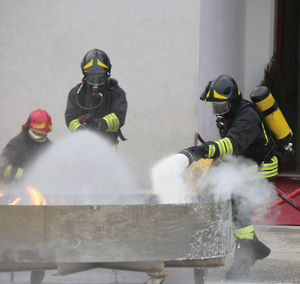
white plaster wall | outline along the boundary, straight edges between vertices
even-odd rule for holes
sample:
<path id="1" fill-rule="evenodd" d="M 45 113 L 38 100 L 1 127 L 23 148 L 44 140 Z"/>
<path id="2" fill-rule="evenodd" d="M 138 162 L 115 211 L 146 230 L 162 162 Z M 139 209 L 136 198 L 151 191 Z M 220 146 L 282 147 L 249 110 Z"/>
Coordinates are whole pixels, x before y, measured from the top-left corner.
<path id="1" fill-rule="evenodd" d="M 198 0 L 151 0 L 115 0 L 111 1 L 97 0 L 53 0 L 49 1 L 31 0 L 24 1 L 12 0 L 0 0 L 0 84 L 1 88 L 0 97 L 1 132 L 0 145 L 1 150 L 10 138 L 17 134 L 31 111 L 37 108 L 45 108 L 53 118 L 53 132 L 50 136 L 54 142 L 70 133 L 64 123 L 64 114 L 68 91 L 81 80 L 80 62 L 85 53 L 92 48 L 100 48 L 107 52 L 112 62 L 112 76 L 118 80 L 120 85 L 127 93 L 129 106 L 127 120 L 122 132 L 129 140 L 119 146 L 120 153 L 126 157 L 130 166 L 143 184 L 147 183 L 151 166 L 165 155 L 176 152 L 192 144 L 196 120 L 196 103 L 198 95 L 198 83 L 199 23 L 200 5 Z"/>
<path id="2" fill-rule="evenodd" d="M 200 13 L 200 32 L 199 55 L 199 78 L 200 90 L 204 89 L 209 80 L 215 79 L 218 75 L 226 73 L 234 77 L 241 91 L 246 99 L 248 99 L 251 91 L 255 86 L 260 84 L 264 73 L 264 65 L 268 63 L 273 53 L 274 17 L 275 0 L 248 0 L 244 1 L 236 0 L 202 0 Z M 215 118 L 212 114 L 210 107 L 205 103 L 198 101 L 197 123 L 197 130 L 205 140 L 214 140 L 219 138 L 215 124 Z"/>
<path id="3" fill-rule="evenodd" d="M 244 66 L 245 48 L 244 44 L 245 16 L 245 1 L 235 0 L 202 0 L 200 12 L 200 31 L 199 54 L 199 94 L 205 87 L 209 81 L 216 78 L 222 74 L 228 74 L 234 77 L 240 89 L 243 90 L 244 84 Z M 198 100 L 197 129 L 204 140 L 213 140 L 218 139 L 217 129 L 215 125 L 215 117 L 212 113 L 211 108 L 209 104 Z"/>
<path id="4" fill-rule="evenodd" d="M 250 98 L 250 94 L 253 89 L 260 84 L 264 76 L 264 70 L 265 66 L 270 60 L 273 54 L 274 46 L 274 26 L 275 0 L 247 0 L 246 8 L 245 45 L 245 89 L 244 93 L 246 98 Z"/>

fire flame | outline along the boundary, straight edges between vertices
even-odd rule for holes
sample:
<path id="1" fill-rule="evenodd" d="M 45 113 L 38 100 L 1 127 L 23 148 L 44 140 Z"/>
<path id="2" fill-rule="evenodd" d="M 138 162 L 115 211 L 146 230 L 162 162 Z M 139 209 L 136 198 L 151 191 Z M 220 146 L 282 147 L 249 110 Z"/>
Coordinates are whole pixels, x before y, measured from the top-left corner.
<path id="1" fill-rule="evenodd" d="M 27 192 L 29 193 L 30 197 L 31 201 L 30 199 L 32 205 L 47 205 L 46 199 L 43 196 L 38 190 L 30 186 L 27 186 Z M 17 197 L 16 199 L 12 201 L 10 200 L 6 201 L 9 202 L 6 204 L 11 205 L 17 205 L 22 199 L 22 197 Z M 5 196 L 4 195 L 4 194 L 1 190 L 0 192 L 0 198 Z"/>
<path id="2" fill-rule="evenodd" d="M 30 195 L 32 204 L 35 205 L 47 205 L 46 199 L 43 196 L 38 190 L 32 187 L 28 186 L 27 185 L 27 190 Z"/>
<path id="3" fill-rule="evenodd" d="M 23 198 L 19 197 L 17 198 L 12 202 L 8 203 L 8 205 L 14 205 L 18 204 L 21 200 Z"/>

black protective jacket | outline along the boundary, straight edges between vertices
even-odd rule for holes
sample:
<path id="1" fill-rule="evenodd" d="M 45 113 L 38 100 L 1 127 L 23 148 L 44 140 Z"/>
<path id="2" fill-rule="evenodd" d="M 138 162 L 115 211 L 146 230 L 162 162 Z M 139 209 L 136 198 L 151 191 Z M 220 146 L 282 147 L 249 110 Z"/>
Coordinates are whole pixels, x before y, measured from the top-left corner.
<path id="1" fill-rule="evenodd" d="M 127 103 L 126 94 L 119 86 L 117 80 L 110 78 L 108 82 L 105 87 L 100 90 L 102 98 L 100 100 L 99 96 L 94 96 L 92 88 L 86 84 L 83 79 L 83 82 L 77 85 L 69 92 L 65 114 L 65 121 L 67 126 L 70 130 L 74 131 L 71 127 L 71 122 L 86 114 L 90 114 L 96 119 L 102 118 L 112 113 L 113 113 L 117 116 L 119 123 L 119 128 L 111 132 L 104 132 L 104 135 L 111 139 L 115 143 L 117 143 L 117 138 L 121 135 L 120 128 L 124 125 L 127 111 Z"/>
<path id="2" fill-rule="evenodd" d="M 225 117 L 226 123 L 225 121 L 226 129 L 224 134 L 223 132 L 223 136 L 228 137 L 232 143 L 233 151 L 233 155 L 240 155 L 251 159 L 255 161 L 260 165 L 264 161 L 269 160 L 274 154 L 274 148 L 271 140 L 266 130 L 258 113 L 255 109 L 254 105 L 248 101 L 243 99 L 240 105 L 233 116 L 234 117 Z"/>
<path id="3" fill-rule="evenodd" d="M 19 168 L 25 169 L 41 152 L 48 148 L 51 143 L 49 139 L 44 142 L 36 142 L 29 136 L 28 129 L 23 127 L 21 132 L 16 136 L 10 140 L 3 150 L 0 156 L 0 175 L 2 176 L 3 172 L 7 166 L 12 165 L 12 171 L 10 175 L 12 179 Z"/>

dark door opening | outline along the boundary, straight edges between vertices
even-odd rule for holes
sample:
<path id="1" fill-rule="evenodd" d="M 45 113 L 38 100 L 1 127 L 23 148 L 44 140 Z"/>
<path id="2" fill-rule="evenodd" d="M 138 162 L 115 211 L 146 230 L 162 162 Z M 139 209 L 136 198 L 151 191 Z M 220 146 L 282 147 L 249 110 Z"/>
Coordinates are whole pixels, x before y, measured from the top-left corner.
<path id="1" fill-rule="evenodd" d="M 292 139 L 293 147 L 296 151 L 296 155 L 281 158 L 279 169 L 280 173 L 285 172 L 300 174 L 300 99 L 299 88 L 300 84 L 299 79 L 300 75 L 299 60 L 300 35 L 299 37 L 300 25 L 300 1 L 296 0 L 277 0 L 276 5 L 275 39 L 275 46 L 274 46 L 276 58 L 281 72 L 282 84 L 282 98 L 279 99 L 278 104 L 294 134 Z"/>

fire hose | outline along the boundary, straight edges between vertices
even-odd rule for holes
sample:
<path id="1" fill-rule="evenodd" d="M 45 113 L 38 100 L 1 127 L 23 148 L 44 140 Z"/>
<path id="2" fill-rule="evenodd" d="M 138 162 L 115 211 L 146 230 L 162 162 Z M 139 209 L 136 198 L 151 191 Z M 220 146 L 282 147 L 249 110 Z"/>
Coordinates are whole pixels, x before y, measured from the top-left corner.
<path id="1" fill-rule="evenodd" d="M 294 208 L 299 211 L 300 211 L 300 203 L 295 200 L 294 198 L 299 195 L 300 195 L 300 188 L 297 189 L 288 195 L 281 191 L 278 187 L 274 185 L 274 188 L 277 192 L 277 194 L 281 199 L 271 203 L 265 206 L 259 208 L 254 211 L 254 215 L 263 213 L 264 212 L 275 208 L 286 203 L 287 203 Z"/>

